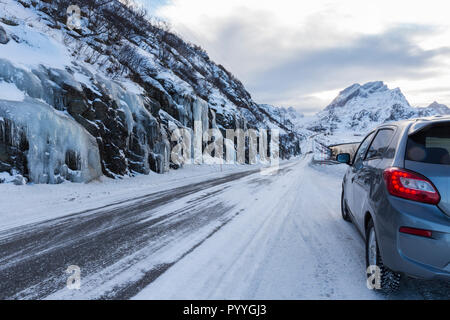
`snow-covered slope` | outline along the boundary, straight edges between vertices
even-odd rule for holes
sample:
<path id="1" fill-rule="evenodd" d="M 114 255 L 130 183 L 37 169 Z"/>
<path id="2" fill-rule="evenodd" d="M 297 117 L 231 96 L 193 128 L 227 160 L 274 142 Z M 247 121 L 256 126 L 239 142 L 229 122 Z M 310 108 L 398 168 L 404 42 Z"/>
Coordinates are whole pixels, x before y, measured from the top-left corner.
<path id="1" fill-rule="evenodd" d="M 292 107 L 285 108 L 281 107 L 276 107 L 272 105 L 266 104 L 260 104 L 259 107 L 265 111 L 269 116 L 277 122 L 284 124 L 287 128 L 293 128 L 297 125 L 299 121 L 304 119 L 304 115 Z"/>
<path id="2" fill-rule="evenodd" d="M 345 89 L 321 112 L 317 116 L 319 120 L 316 130 L 327 130 L 331 131 L 340 130 L 345 130 L 360 131 L 374 125 L 388 121 L 412 117 L 415 113 L 413 109 L 402 93 L 399 88 L 391 90 L 382 82 L 371 82 L 363 85 L 355 84 Z"/>
<path id="3" fill-rule="evenodd" d="M 373 128 L 383 123 L 418 117 L 434 116 L 439 115 L 450 114 L 450 110 L 446 106 L 435 103 L 426 108 L 414 108 L 410 104 L 399 88 L 390 89 L 381 81 L 367 83 L 363 85 L 358 84 L 354 84 L 340 92 L 338 96 L 323 110 L 310 119 L 306 126 L 309 130 L 327 137 L 326 141 L 335 142 L 347 142 L 360 140 L 359 136 L 363 135 Z"/>
<path id="4" fill-rule="evenodd" d="M 435 101 L 427 107 L 425 108 L 418 108 L 419 112 L 420 113 L 426 115 L 450 115 L 450 108 L 443 104 L 439 104 L 439 103 Z"/>
<path id="5" fill-rule="evenodd" d="M 159 24 L 150 23 L 139 9 L 128 7 L 118 0 L 109 1 L 55 0 L 49 1 L 3 0 L 0 5 L 0 111 L 3 118 L 0 122 L 0 172 L 23 175 L 35 182 L 58 182 L 62 179 L 86 181 L 97 177 L 100 173 L 89 168 L 101 168 L 101 173 L 113 178 L 137 173 L 166 172 L 171 165 L 170 148 L 179 141 L 171 141 L 171 133 L 178 128 L 192 130 L 195 121 L 201 122 L 203 129 L 216 128 L 225 133 L 225 129 L 247 128 L 280 129 L 280 157 L 289 157 L 300 152 L 301 135 L 272 115 L 278 113 L 275 107 L 262 107 L 254 102 L 240 81 L 222 66 L 214 63 L 200 47 L 187 43 Z M 80 145 L 81 137 L 73 135 L 62 148 L 54 138 L 64 131 L 62 127 L 70 127 L 88 137 L 82 141 L 90 141 L 88 145 Z M 81 9 L 80 28 L 72 30 L 67 25 L 67 9 L 68 5 L 78 5 Z M 52 132 L 33 134 L 33 127 L 43 107 L 49 115 L 39 122 L 42 127 L 55 128 Z M 10 110 L 26 106 L 27 114 L 20 117 Z M 31 157 L 33 153 L 47 155 L 43 158 Z M 66 171 L 67 166 L 73 174 L 59 174 Z M 97 152 L 99 157 L 85 158 Z M 86 148 L 93 151 L 85 153 Z M 36 160 L 46 162 L 37 164 Z"/>

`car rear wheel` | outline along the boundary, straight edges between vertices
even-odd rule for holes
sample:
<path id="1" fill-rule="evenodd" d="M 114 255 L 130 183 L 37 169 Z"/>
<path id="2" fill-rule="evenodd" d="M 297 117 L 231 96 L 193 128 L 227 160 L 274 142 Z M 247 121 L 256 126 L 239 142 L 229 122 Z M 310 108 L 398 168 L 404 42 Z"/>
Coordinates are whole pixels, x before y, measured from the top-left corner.
<path id="1" fill-rule="evenodd" d="M 341 201 L 341 209 L 342 217 L 345 221 L 350 222 L 351 222 L 351 219 L 349 215 L 347 206 L 345 201 L 344 190 L 342 190 Z"/>
<path id="2" fill-rule="evenodd" d="M 392 293 L 398 291 L 400 285 L 401 275 L 384 266 L 378 245 L 377 238 L 374 226 L 372 219 L 368 224 L 366 236 L 366 269 L 368 280 L 368 284 L 374 290 L 385 293 Z"/>

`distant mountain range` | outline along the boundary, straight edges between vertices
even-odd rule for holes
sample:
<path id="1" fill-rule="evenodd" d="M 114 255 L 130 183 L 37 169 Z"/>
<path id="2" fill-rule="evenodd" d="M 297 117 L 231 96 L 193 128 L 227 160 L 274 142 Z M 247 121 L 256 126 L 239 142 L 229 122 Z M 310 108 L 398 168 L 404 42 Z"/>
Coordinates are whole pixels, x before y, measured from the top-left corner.
<path id="1" fill-rule="evenodd" d="M 450 108 L 443 104 L 439 104 L 439 103 L 435 101 L 427 107 L 425 108 L 418 108 L 419 112 L 423 112 L 425 114 L 430 113 L 433 115 L 449 115 L 450 113 Z"/>
<path id="2" fill-rule="evenodd" d="M 412 107 L 399 88 L 390 89 L 381 81 L 367 83 L 363 85 L 358 84 L 354 84 L 343 90 L 324 110 L 313 116 L 309 122 L 305 125 L 307 129 L 316 132 L 333 135 L 345 132 L 363 133 L 382 123 L 418 117 L 424 117 L 442 115 L 450 115 L 450 110 L 447 106 L 434 102 L 427 107 L 421 108 Z"/>

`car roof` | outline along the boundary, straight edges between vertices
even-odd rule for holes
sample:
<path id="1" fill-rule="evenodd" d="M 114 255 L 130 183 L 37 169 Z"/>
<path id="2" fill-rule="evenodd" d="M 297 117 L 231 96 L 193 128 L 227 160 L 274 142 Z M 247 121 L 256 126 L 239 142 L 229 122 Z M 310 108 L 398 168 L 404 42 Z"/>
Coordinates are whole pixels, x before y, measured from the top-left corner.
<path id="1" fill-rule="evenodd" d="M 393 126 L 405 128 L 403 127 L 409 127 L 408 134 L 412 134 L 419 131 L 428 126 L 432 124 L 450 122 L 450 115 L 443 115 L 441 116 L 436 116 L 419 118 L 415 118 L 387 123 L 381 125 L 376 129 L 381 129 L 381 128 Z"/>

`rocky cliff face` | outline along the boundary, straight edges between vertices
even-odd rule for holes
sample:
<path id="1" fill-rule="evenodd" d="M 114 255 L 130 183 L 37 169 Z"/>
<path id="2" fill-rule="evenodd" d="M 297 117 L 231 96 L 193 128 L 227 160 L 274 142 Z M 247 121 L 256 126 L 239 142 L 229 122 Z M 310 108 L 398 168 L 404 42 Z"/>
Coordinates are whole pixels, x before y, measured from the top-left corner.
<path id="1" fill-rule="evenodd" d="M 240 81 L 223 67 L 214 63 L 201 48 L 187 43 L 162 27 L 148 22 L 139 11 L 125 6 L 120 1 L 111 1 L 101 7 L 99 1 L 78 1 L 51 0 L 38 2 L 29 0 L 6 0 L 5 11 L 0 13 L 0 89 L 0 127 L 0 171 L 15 175 L 23 175 L 32 182 L 55 183 L 65 181 L 88 181 L 102 174 L 115 177 L 153 171 L 161 173 L 178 166 L 170 161 L 170 148 L 178 141 L 171 138 L 173 130 L 181 128 L 193 131 L 194 122 L 199 121 L 204 129 L 217 128 L 225 135 L 225 129 L 276 129 L 280 131 L 280 156 L 286 158 L 300 153 L 299 143 L 303 137 L 287 123 L 274 116 L 277 112 L 276 107 L 263 107 L 255 103 Z M 67 24 L 66 8 L 69 3 L 79 5 L 81 12 L 79 28 L 71 30 Z M 26 114 L 21 114 L 19 110 L 26 110 Z"/>

